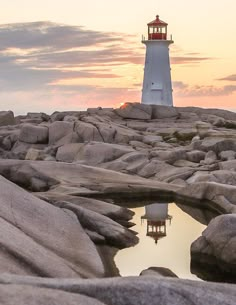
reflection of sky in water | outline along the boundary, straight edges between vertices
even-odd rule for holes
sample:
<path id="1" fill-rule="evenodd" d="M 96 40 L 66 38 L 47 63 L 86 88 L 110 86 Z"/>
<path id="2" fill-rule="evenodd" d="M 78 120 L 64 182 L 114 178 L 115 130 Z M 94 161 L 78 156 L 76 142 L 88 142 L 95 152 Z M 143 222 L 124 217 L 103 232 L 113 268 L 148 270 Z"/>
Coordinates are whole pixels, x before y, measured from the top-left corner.
<path id="1" fill-rule="evenodd" d="M 141 225 L 141 216 L 145 215 L 145 209 L 144 207 L 132 209 L 135 213 L 133 220 L 132 221 L 137 225 L 131 229 L 133 229 L 139 233 L 138 236 L 140 240 L 139 244 L 134 247 L 129 248 L 119 251 L 115 259 L 118 268 L 119 268 L 121 275 L 125 276 L 132 275 L 138 275 L 143 270 L 150 267 L 164 267 L 168 268 L 182 278 L 195 279 L 197 278 L 190 273 L 190 249 L 191 243 L 199 237 L 205 228 L 205 226 L 199 223 L 190 216 L 184 212 L 174 204 L 169 204 L 168 209 L 168 214 L 172 216 L 171 224 L 166 220 L 166 230 L 167 236 L 160 239 L 156 245 L 154 239 L 146 236 L 147 230 L 146 219 Z"/>

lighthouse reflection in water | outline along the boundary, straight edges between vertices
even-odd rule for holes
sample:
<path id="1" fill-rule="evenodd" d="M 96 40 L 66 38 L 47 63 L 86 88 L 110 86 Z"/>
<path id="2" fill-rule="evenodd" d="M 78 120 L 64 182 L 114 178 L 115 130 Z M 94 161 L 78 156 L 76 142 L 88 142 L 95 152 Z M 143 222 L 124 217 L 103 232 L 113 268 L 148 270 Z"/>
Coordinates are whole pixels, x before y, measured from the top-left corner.
<path id="1" fill-rule="evenodd" d="M 145 206 L 145 215 L 141 216 L 141 218 L 142 224 L 146 219 L 147 231 L 146 236 L 148 236 L 154 239 L 155 243 L 157 244 L 158 240 L 166 236 L 167 234 L 166 226 L 168 221 L 170 226 L 171 222 L 172 216 L 168 215 L 168 203 L 156 203 Z"/>

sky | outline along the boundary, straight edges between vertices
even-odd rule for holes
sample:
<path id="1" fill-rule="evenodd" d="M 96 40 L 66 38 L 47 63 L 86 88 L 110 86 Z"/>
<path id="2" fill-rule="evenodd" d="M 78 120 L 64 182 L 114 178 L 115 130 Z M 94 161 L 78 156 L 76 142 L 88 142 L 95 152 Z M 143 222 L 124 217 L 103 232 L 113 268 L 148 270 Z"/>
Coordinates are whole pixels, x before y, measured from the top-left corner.
<path id="1" fill-rule="evenodd" d="M 235 0 L 178 0 L 144 0 L 69 0 L 65 1 L 45 0 L 14 0 L 8 1 L 0 0 L 1 7 L 0 14 L 0 96 L 1 110 L 13 110 L 17 115 L 32 111 L 51 113 L 56 110 L 81 110 L 90 107 L 118 107 L 125 102 L 140 102 L 145 54 L 145 47 L 141 42 L 141 36 L 147 34 L 147 23 L 153 20 L 157 14 L 169 24 L 167 31 L 173 35 L 174 44 L 170 46 L 171 69 L 174 92 L 173 90 L 174 106 L 197 106 L 209 108 L 219 108 L 236 109 L 236 20 L 235 16 L 236 6 Z"/>

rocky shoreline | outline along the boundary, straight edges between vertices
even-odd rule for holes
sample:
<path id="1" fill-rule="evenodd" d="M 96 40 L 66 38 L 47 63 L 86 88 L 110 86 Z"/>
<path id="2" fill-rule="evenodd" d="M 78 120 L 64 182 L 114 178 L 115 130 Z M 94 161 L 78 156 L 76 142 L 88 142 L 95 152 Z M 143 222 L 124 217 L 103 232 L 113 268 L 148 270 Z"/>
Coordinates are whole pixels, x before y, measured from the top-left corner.
<path id="1" fill-rule="evenodd" d="M 191 245 L 193 272 L 207 281 L 236 283 L 236 114 L 225 110 L 188 107 L 170 107 L 127 103 L 118 109 L 105 109 L 99 108 L 82 111 L 56 112 L 51 115 L 43 113 L 30 113 L 16 117 L 11 111 L 0 111 L 0 213 L 1 219 L 0 286 L 5 304 L 10 304 L 18 292 L 23 292 L 18 302 L 24 304 L 29 294 L 36 295 L 30 304 L 37 304 L 38 295 L 51 299 L 47 304 L 61 299 L 61 304 L 73 304 L 77 302 L 84 304 L 157 304 L 154 299 L 148 301 L 150 293 L 161 298 L 160 304 L 235 304 L 236 294 L 234 284 L 200 283 L 193 281 L 165 278 L 158 273 L 134 278 L 101 279 L 105 277 L 119 277 L 119 272 L 114 263 L 114 255 L 120 249 L 138 244 L 138 238 L 132 228 L 132 213 L 128 208 L 129 202 L 137 200 L 148 202 L 155 200 L 174 201 L 184 209 L 192 206 L 200 211 L 192 217 L 198 218 L 201 212 L 208 226 L 200 238 Z M 139 297 L 131 292 L 135 288 L 139 293 Z M 173 298 L 174 290 L 178 298 Z M 212 271 L 217 270 L 218 277 Z"/>

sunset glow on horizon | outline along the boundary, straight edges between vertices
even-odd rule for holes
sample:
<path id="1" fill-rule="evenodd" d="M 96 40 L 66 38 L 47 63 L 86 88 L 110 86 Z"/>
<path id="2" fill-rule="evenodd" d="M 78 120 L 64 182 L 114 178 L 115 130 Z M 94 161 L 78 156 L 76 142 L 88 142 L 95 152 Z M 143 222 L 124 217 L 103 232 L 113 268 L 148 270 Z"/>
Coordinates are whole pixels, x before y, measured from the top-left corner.
<path id="1" fill-rule="evenodd" d="M 235 14 L 236 2 L 232 0 L 222 2 L 198 0 L 180 1 L 171 0 L 161 1 L 152 0 L 128 1 L 86 0 L 48 1 L 11 0 L 11 2 L 2 4 L 1 8 L 0 41 L 0 87 L 1 111 L 10 109 L 18 114 L 30 111 L 41 111 L 50 113 L 56 110 L 81 110 L 90 107 L 117 107 L 126 102 L 140 102 L 145 54 L 145 47 L 141 42 L 141 36 L 147 34 L 147 23 L 153 20 L 158 12 L 161 19 L 169 23 L 168 32 L 173 35 L 174 44 L 170 48 L 174 102 L 174 106 L 197 106 L 202 107 L 236 109 L 236 42 L 235 38 L 236 24 Z"/>

